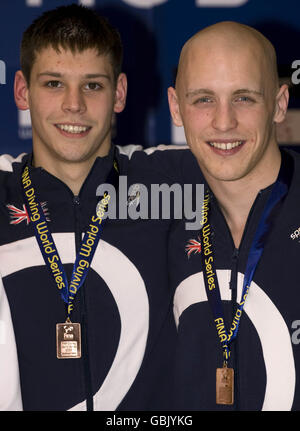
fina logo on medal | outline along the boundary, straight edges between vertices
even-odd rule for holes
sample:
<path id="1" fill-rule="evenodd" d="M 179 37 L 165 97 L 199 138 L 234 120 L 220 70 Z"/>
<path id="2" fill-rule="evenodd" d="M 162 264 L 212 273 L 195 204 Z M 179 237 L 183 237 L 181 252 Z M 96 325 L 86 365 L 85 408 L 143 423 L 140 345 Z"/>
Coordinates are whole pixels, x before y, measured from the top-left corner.
<path id="1" fill-rule="evenodd" d="M 15 206 L 11 204 L 6 205 L 9 211 L 10 220 L 10 224 L 15 225 L 19 224 L 24 221 L 26 221 L 27 226 L 30 222 L 30 217 L 27 211 L 25 204 L 23 204 L 23 208 L 21 209 L 20 209 Z M 46 207 L 47 203 L 48 202 L 40 202 L 41 206 L 47 221 L 50 221 L 48 208 Z"/>
<path id="2" fill-rule="evenodd" d="M 185 250 L 187 253 L 188 259 L 192 253 L 199 254 L 201 251 L 201 246 L 200 237 L 198 237 L 198 241 L 194 239 L 190 239 L 188 242 L 188 243 L 185 248 Z"/>

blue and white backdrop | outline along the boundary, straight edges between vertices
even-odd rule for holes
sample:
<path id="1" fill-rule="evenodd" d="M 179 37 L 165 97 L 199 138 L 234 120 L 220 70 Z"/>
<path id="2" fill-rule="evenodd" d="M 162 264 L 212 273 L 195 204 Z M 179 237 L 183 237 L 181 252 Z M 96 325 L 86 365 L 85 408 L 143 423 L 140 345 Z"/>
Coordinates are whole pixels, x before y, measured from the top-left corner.
<path id="1" fill-rule="evenodd" d="M 140 144 L 145 147 L 170 143 L 177 144 L 185 142 L 182 129 L 173 128 L 170 118 L 167 101 L 167 87 L 173 83 L 179 54 L 183 43 L 199 29 L 219 21 L 228 20 L 238 21 L 252 26 L 263 32 L 274 44 L 278 54 L 279 72 L 281 80 L 291 80 L 291 100 L 287 118 L 278 130 L 280 144 L 291 145 L 300 145 L 300 12 L 300 0 L 133 0 L 82 0 L 78 2 L 94 9 L 107 17 L 120 30 L 125 49 L 124 70 L 128 75 L 129 85 L 128 100 L 126 110 L 117 117 L 117 135 L 114 141 L 120 145 L 133 144 Z M 78 0 L 1 0 L 0 5 L 0 125 L 1 129 L 0 152 L 14 155 L 29 151 L 31 147 L 31 134 L 29 112 L 18 112 L 13 99 L 13 81 L 15 72 L 19 67 L 19 46 L 22 33 L 35 17 L 44 11 L 62 5 L 70 4 Z"/>

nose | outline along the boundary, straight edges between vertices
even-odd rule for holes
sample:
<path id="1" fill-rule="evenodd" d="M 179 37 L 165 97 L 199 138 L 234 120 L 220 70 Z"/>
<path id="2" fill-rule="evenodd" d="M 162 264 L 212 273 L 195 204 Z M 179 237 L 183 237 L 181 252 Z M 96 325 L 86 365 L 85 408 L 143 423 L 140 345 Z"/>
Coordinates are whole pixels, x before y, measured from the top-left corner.
<path id="1" fill-rule="evenodd" d="M 223 101 L 225 102 L 219 102 L 217 105 L 215 110 L 212 124 L 214 128 L 223 132 L 233 129 L 237 126 L 237 121 L 235 112 L 234 107 L 230 104 L 232 103 L 227 102 Z"/>
<path id="2" fill-rule="evenodd" d="M 68 111 L 72 113 L 83 113 L 86 109 L 85 101 L 83 96 L 80 91 L 80 89 L 74 88 L 67 88 L 64 93 L 63 101 L 62 104 L 62 108 L 64 111 Z"/>

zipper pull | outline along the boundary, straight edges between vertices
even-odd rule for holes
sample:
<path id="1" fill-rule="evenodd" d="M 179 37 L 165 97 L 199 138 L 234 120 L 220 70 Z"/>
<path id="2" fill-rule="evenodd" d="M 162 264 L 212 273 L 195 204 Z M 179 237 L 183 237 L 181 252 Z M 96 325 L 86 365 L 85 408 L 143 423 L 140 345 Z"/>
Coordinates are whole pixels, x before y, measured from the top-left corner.
<path id="1" fill-rule="evenodd" d="M 235 248 L 233 254 L 232 258 L 233 260 L 237 260 L 239 253 L 239 249 Z"/>
<path id="2" fill-rule="evenodd" d="M 78 195 L 77 195 L 73 197 L 73 202 L 75 205 L 79 205 L 80 203 L 80 199 Z"/>

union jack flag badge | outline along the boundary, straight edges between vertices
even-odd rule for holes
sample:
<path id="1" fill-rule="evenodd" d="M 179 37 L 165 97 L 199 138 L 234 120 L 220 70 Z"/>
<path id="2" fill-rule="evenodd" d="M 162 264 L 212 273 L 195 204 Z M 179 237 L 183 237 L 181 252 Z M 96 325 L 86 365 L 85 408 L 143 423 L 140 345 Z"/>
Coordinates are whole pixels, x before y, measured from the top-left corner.
<path id="1" fill-rule="evenodd" d="M 194 239 L 190 239 L 188 242 L 188 244 L 186 245 L 185 249 L 187 253 L 188 259 L 192 253 L 199 254 L 201 251 L 201 246 L 200 237 L 198 237 L 198 241 Z"/>
<path id="2" fill-rule="evenodd" d="M 10 204 L 6 205 L 9 211 L 10 220 L 10 224 L 15 225 L 19 224 L 24 221 L 26 221 L 27 226 L 30 222 L 30 217 L 26 208 L 25 204 L 22 205 L 24 206 L 20 209 L 16 207 L 17 206 Z M 49 214 L 49 212 L 46 206 L 47 202 L 40 202 L 41 206 L 47 221 L 50 221 Z"/>

